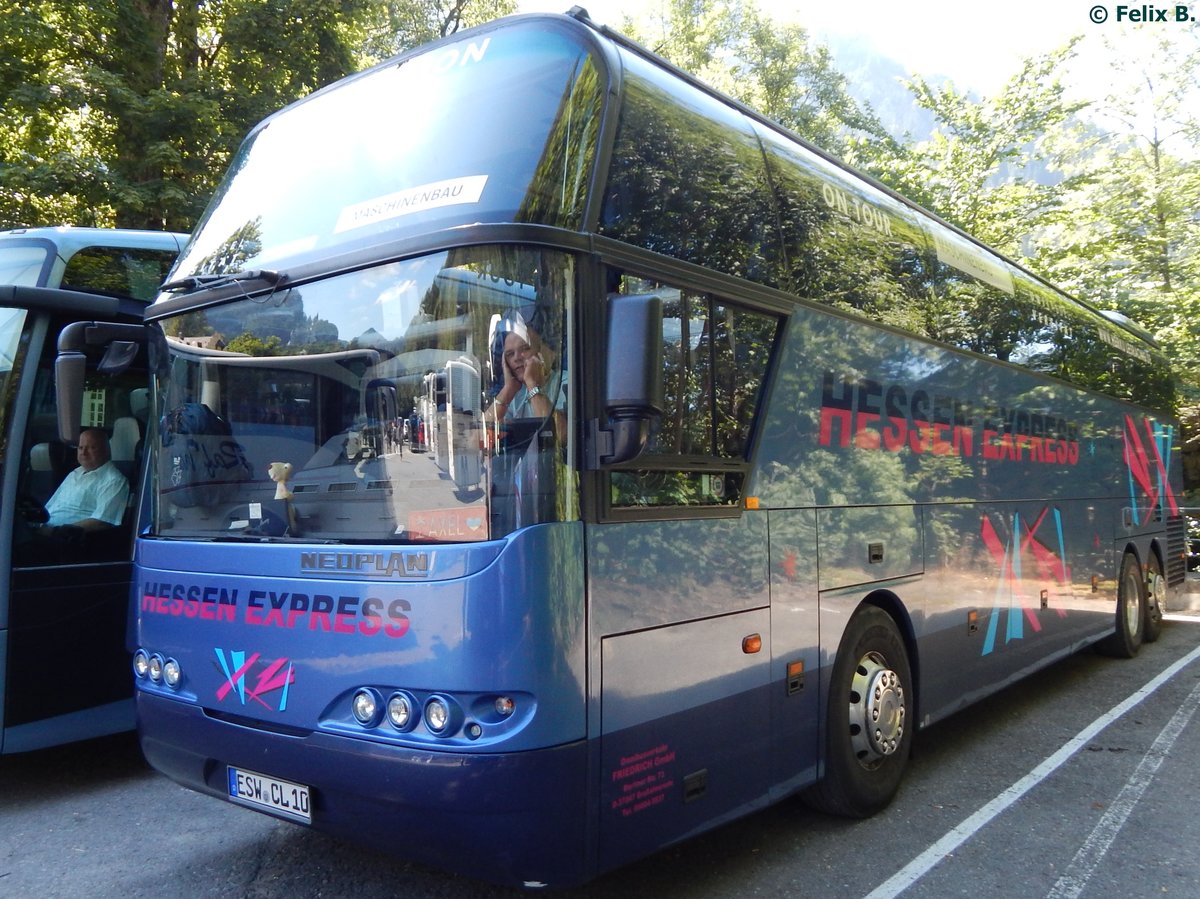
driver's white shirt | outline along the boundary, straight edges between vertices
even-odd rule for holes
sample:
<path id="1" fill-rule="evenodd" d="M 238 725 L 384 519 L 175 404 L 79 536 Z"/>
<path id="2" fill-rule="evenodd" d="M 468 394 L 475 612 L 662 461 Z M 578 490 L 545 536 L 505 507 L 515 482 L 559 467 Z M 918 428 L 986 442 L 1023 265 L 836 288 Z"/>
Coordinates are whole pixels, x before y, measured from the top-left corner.
<path id="1" fill-rule="evenodd" d="M 129 485 L 125 477 L 112 462 L 108 461 L 91 472 L 87 471 L 81 466 L 70 472 L 45 506 L 49 516 L 48 525 L 55 526 L 74 523 L 88 519 L 98 519 L 113 525 L 120 525 L 122 520 L 129 496 Z"/>

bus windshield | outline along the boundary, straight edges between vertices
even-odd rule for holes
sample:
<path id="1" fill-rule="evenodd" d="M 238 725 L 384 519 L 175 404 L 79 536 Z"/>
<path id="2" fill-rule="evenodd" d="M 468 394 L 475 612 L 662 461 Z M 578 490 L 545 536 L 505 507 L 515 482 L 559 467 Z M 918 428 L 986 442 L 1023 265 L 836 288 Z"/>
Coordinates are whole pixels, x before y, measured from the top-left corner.
<path id="1" fill-rule="evenodd" d="M 276 115 L 249 136 L 174 272 L 176 279 L 194 275 L 234 273 L 260 265 L 288 268 L 288 261 L 332 248 L 355 249 L 385 236 L 392 239 L 475 222 L 531 222 L 580 229 L 603 98 L 596 66 L 578 38 L 541 23 L 449 42 L 431 52 L 379 67 L 368 77 L 350 79 Z"/>
<path id="2" fill-rule="evenodd" d="M 10 241 L 6 243 L 0 243 L 0 284 L 24 286 L 36 286 L 40 284 L 41 276 L 47 265 L 52 249 L 45 241 Z"/>
<path id="3" fill-rule="evenodd" d="M 497 538 L 523 525 L 575 517 L 575 501 L 565 473 L 572 411 L 568 387 L 568 294 L 572 280 L 570 257 L 562 253 L 502 248 L 456 250 L 380 266 L 166 319 L 167 364 L 160 366 L 156 394 L 160 399 L 155 533 L 164 537 L 429 542 L 469 542 Z"/>
<path id="4" fill-rule="evenodd" d="M 26 318 L 26 310 L 10 308 L 0 308 L 0 396 L 7 397 L 11 395 L 12 387 L 10 383 L 15 367 Z M 9 403 L 0 403 L 0 435 L 7 435 Z M 0 452 L 0 465 L 6 456 L 7 452 Z M 5 444 L 0 436 L 0 448 Z"/>

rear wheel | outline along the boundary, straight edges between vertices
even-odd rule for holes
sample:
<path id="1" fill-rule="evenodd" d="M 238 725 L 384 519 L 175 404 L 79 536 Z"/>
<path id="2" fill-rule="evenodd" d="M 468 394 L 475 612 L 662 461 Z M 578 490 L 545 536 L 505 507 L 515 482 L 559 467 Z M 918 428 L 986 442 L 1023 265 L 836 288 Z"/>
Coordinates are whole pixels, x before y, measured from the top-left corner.
<path id="1" fill-rule="evenodd" d="M 804 794 L 805 801 L 822 811 L 848 817 L 866 817 L 887 806 L 898 789 L 910 752 L 913 726 L 913 688 L 906 647 L 891 617 L 876 606 L 865 606 L 853 616 L 843 637 L 834 662 L 826 720 L 825 777 Z"/>
<path id="2" fill-rule="evenodd" d="M 1097 644 L 1099 649 L 1104 654 L 1122 658 L 1131 658 L 1136 655 L 1144 639 L 1146 615 L 1146 597 L 1145 584 L 1137 561 L 1132 553 L 1126 553 L 1123 558 L 1119 576 L 1115 632 Z"/>
<path id="3" fill-rule="evenodd" d="M 1151 551 L 1146 573 L 1146 617 L 1144 627 L 1144 642 L 1153 642 L 1157 640 L 1161 632 L 1166 606 L 1167 585 L 1158 556 Z"/>

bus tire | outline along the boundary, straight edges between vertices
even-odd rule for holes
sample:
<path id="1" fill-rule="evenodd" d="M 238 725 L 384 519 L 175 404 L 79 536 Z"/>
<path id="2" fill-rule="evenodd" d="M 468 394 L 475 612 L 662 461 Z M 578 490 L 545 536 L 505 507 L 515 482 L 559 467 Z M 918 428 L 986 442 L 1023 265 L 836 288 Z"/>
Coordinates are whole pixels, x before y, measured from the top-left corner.
<path id="1" fill-rule="evenodd" d="M 1149 556 L 1145 580 L 1146 586 L 1146 614 L 1143 639 L 1146 644 L 1154 642 L 1160 637 L 1166 608 L 1167 586 L 1158 554 L 1152 551 Z"/>
<path id="2" fill-rule="evenodd" d="M 864 606 L 853 616 L 842 639 L 833 666 L 826 720 L 824 777 L 804 793 L 804 801 L 820 811 L 845 817 L 864 818 L 884 808 L 897 792 L 910 752 L 915 717 L 913 711 L 914 692 L 906 646 L 891 616 L 876 606 Z"/>
<path id="3" fill-rule="evenodd" d="M 1119 658 L 1132 658 L 1137 655 L 1144 638 L 1146 615 L 1146 595 L 1145 584 L 1136 557 L 1127 551 L 1123 557 L 1119 576 L 1115 628 L 1114 632 L 1096 644 L 1102 654 Z"/>

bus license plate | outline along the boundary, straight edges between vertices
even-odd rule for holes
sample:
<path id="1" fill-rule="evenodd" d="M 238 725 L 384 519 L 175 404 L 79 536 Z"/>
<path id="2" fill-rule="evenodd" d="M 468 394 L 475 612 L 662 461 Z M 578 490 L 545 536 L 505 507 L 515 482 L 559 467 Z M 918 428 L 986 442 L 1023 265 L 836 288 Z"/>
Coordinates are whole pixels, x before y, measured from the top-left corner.
<path id="1" fill-rule="evenodd" d="M 228 794 L 232 800 L 266 810 L 306 824 L 311 824 L 309 787 L 269 777 L 264 775 L 230 766 L 228 770 Z"/>

